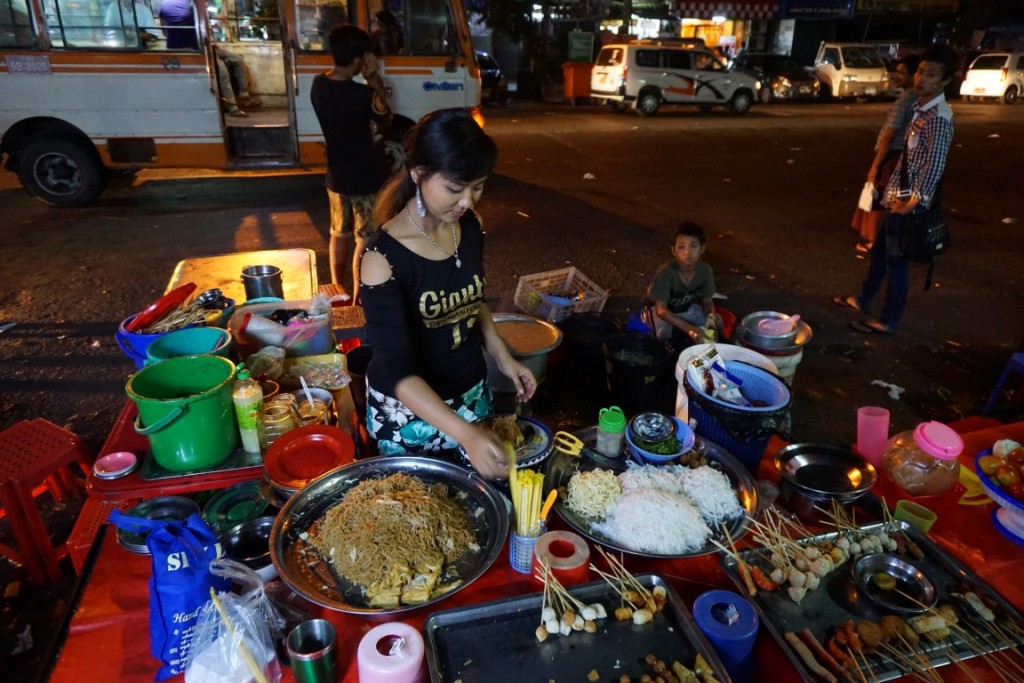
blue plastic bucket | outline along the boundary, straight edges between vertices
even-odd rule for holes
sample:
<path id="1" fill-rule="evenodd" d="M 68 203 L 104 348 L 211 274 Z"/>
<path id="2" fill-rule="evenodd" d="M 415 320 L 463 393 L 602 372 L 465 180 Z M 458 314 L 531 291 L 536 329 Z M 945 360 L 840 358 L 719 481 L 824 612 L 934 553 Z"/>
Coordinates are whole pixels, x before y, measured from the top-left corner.
<path id="1" fill-rule="evenodd" d="M 164 332 L 151 334 L 131 332 L 126 328 L 136 316 L 137 314 L 127 318 L 120 323 L 114 338 L 122 350 L 135 364 L 137 369 L 143 368 L 147 363 L 148 358 L 147 353 L 148 348 L 153 342 L 171 332 Z M 194 327 L 193 324 L 187 327 Z"/>
<path id="2" fill-rule="evenodd" d="M 215 327 L 196 327 L 177 330 L 165 334 L 152 342 L 146 350 L 147 360 L 146 365 L 176 357 L 209 354 L 227 357 L 233 347 L 233 338 L 230 331 Z"/>

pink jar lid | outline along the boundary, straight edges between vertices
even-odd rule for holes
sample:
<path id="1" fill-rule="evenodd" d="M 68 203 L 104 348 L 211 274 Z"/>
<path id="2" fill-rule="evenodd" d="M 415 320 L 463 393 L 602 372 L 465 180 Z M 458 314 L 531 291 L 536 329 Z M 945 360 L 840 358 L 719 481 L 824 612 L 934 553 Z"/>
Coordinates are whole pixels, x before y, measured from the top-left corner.
<path id="1" fill-rule="evenodd" d="M 945 460 L 952 460 L 957 459 L 964 447 L 962 439 L 953 429 L 937 421 L 920 423 L 914 430 L 914 441 L 924 452 L 938 459 Z"/>

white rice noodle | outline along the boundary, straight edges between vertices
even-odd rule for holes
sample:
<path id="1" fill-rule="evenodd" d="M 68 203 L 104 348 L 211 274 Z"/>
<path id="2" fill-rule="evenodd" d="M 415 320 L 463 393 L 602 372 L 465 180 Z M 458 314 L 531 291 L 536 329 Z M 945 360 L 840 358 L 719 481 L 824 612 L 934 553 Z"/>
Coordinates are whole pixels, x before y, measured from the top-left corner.
<path id="1" fill-rule="evenodd" d="M 684 496 L 651 488 L 637 488 L 625 492 L 618 499 L 604 522 L 593 526 L 595 530 L 624 547 L 641 552 L 657 554 L 682 554 L 702 548 L 712 533 L 697 509 Z"/>
<path id="2" fill-rule="evenodd" d="M 618 475 L 620 485 L 625 492 L 637 489 L 654 489 L 671 493 L 682 493 L 679 478 L 683 469 L 689 469 L 676 466 L 666 466 L 662 467 L 650 465 L 642 465 L 629 461 L 627 465 L 627 470 Z"/>
<path id="3" fill-rule="evenodd" d="M 709 525 L 717 526 L 726 520 L 734 518 L 744 513 L 728 477 L 723 473 L 706 465 L 695 469 L 687 469 L 679 474 L 678 480 L 682 491 L 698 508 L 703 518 Z"/>

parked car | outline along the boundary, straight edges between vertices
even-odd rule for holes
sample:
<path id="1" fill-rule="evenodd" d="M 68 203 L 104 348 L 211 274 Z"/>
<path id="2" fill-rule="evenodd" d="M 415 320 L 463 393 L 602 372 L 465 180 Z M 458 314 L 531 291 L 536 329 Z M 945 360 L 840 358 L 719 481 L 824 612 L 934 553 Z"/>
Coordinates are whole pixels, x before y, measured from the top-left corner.
<path id="1" fill-rule="evenodd" d="M 508 102 L 508 84 L 500 64 L 488 53 L 476 50 L 475 54 L 481 73 L 481 101 L 492 102 L 503 105 Z"/>
<path id="2" fill-rule="evenodd" d="M 754 102 L 761 83 L 748 74 L 730 69 L 705 48 L 684 44 L 680 41 L 667 40 L 647 41 L 607 45 L 601 49 L 591 73 L 590 97 L 618 109 L 632 107 L 642 116 L 653 116 L 663 104 L 694 104 L 704 108 L 721 105 L 738 114 L 746 113 Z"/>
<path id="3" fill-rule="evenodd" d="M 1017 101 L 1024 89 L 1024 52 L 999 52 L 980 55 L 972 62 L 960 87 L 960 94 L 970 101 L 983 98 L 997 98 L 1006 104 L 1012 104 Z"/>
<path id="4" fill-rule="evenodd" d="M 822 42 L 815 61 L 814 73 L 821 82 L 821 96 L 841 98 L 854 97 L 873 97 L 880 96 L 888 90 L 888 71 L 875 46 L 867 44 Z"/>
<path id="5" fill-rule="evenodd" d="M 761 102 L 767 103 L 777 100 L 817 99 L 819 97 L 820 83 L 816 77 L 789 57 L 784 55 L 749 53 L 743 53 L 734 60 L 732 65 L 734 69 L 745 71 L 759 80 L 761 85 L 758 95 Z"/>

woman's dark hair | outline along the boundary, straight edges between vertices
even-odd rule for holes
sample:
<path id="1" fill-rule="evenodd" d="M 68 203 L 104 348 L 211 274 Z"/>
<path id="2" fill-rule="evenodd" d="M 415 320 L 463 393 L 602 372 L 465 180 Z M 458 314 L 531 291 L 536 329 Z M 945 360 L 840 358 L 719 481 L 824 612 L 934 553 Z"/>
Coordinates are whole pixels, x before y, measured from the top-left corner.
<path id="1" fill-rule="evenodd" d="M 908 73 L 912 78 L 919 68 L 921 59 L 921 55 L 907 55 L 898 60 L 896 64 L 901 64 L 905 66 Z"/>
<path id="2" fill-rule="evenodd" d="M 671 243 L 674 246 L 679 237 L 692 237 L 697 239 L 702 246 L 706 244 L 706 233 L 702 226 L 693 222 L 686 221 L 679 224 L 676 230 Z"/>
<path id="3" fill-rule="evenodd" d="M 404 205 L 415 195 L 416 187 L 411 178 L 409 169 L 418 169 L 424 179 L 438 173 L 455 181 L 467 182 L 489 175 L 497 163 L 497 145 L 465 109 L 444 109 L 432 112 L 423 117 L 407 134 L 404 141 L 405 167 L 393 175 L 381 190 L 374 211 L 375 225 L 383 225 L 399 213 Z"/>

